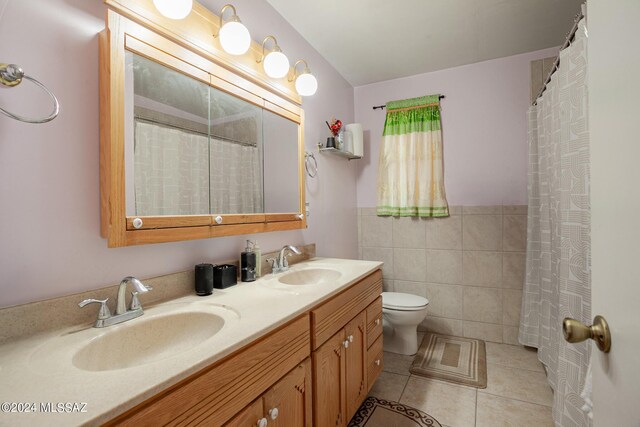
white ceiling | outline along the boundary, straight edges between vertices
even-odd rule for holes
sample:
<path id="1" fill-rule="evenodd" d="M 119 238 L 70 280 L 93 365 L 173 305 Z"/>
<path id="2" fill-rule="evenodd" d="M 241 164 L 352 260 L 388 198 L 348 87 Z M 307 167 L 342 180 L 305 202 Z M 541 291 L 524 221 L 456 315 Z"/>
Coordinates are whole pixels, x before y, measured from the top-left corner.
<path id="1" fill-rule="evenodd" d="M 563 43 L 583 0 L 372 0 L 267 0 L 290 24 L 354 86 L 418 74 L 556 46 Z"/>

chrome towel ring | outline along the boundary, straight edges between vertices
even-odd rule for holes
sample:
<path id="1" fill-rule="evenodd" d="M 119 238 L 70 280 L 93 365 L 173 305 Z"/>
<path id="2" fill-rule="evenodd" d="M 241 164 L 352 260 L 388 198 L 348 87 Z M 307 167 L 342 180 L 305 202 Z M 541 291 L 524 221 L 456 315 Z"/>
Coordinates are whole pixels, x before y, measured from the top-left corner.
<path id="1" fill-rule="evenodd" d="M 313 153 L 309 152 L 305 152 L 305 169 L 309 177 L 313 178 L 317 176 L 318 167 L 316 158 L 315 157 Z"/>
<path id="2" fill-rule="evenodd" d="M 53 108 L 51 113 L 47 116 L 43 118 L 30 118 L 11 113 L 0 106 L 0 111 L 7 116 L 20 121 L 30 123 L 39 124 L 48 122 L 56 118 L 59 112 L 59 103 L 54 94 L 50 91 L 41 83 L 37 80 L 29 76 L 24 74 L 23 70 L 17 65 L 13 64 L 6 64 L 0 63 L 0 82 L 3 86 L 14 87 L 20 84 L 25 79 L 29 80 L 44 90 L 51 98 L 53 102 Z"/>

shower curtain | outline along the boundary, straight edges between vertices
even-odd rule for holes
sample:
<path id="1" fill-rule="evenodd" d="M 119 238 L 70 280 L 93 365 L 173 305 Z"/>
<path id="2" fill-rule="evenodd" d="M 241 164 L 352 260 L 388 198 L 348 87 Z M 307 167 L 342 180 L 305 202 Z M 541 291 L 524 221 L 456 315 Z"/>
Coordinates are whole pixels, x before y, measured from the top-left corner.
<path id="1" fill-rule="evenodd" d="M 449 215 L 444 186 L 441 122 L 440 118 L 439 95 L 432 95 L 400 101 L 394 101 L 386 104 L 387 111 L 380 153 L 378 172 L 377 205 L 377 216 L 399 216 L 444 217 Z"/>
<path id="2" fill-rule="evenodd" d="M 585 402 L 581 396 L 590 359 L 590 346 L 588 342 L 569 344 L 563 339 L 562 322 L 565 317 L 571 317 L 591 325 L 590 225 L 588 101 L 586 70 L 587 56 L 587 41 L 583 19 L 572 43 L 560 53 L 560 63 L 545 92 L 529 110 L 529 151 L 527 257 L 519 340 L 521 344 L 538 348 L 538 357 L 547 368 L 548 380 L 554 391 L 553 416 L 556 425 L 564 427 L 581 427 L 590 425 L 591 421 L 582 408 Z"/>

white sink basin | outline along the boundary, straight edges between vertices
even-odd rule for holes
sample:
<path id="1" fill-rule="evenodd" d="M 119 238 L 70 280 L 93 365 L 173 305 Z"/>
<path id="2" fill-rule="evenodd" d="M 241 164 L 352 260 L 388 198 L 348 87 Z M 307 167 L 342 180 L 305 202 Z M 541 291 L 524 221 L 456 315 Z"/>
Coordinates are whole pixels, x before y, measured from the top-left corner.
<path id="1" fill-rule="evenodd" d="M 290 272 L 278 278 L 278 281 L 283 284 L 290 285 L 315 285 L 335 281 L 341 277 L 342 273 L 336 270 L 327 268 L 309 268 Z"/>
<path id="2" fill-rule="evenodd" d="M 215 314 L 203 312 L 180 312 L 146 318 L 142 317 L 110 328 L 103 334 L 96 337 L 75 353 L 72 359 L 73 365 L 83 370 L 90 371 L 104 371 L 122 369 L 142 365 L 164 359 L 189 350 L 203 341 L 213 336 L 223 328 L 226 320 Z"/>

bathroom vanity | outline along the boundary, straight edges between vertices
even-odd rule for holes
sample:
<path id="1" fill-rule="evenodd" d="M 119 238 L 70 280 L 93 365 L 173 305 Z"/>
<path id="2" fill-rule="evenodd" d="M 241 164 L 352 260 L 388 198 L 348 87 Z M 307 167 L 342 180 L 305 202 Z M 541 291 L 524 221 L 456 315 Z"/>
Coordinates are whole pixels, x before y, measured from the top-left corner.
<path id="1" fill-rule="evenodd" d="M 345 426 L 364 399 L 382 369 L 382 276 L 379 262 L 316 258 L 293 265 L 288 272 L 265 276 L 252 283 L 240 284 L 205 297 L 188 296 L 168 301 L 146 309 L 143 317 L 105 328 L 93 328 L 87 324 L 16 339 L 0 344 L 0 368 L 4 377 L 0 397 L 4 401 L 41 402 L 85 402 L 87 412 L 51 415 L 47 413 L 0 413 L 0 422 L 16 426 L 54 424 L 63 418 L 66 425 L 109 425 L 306 426 Z"/>

